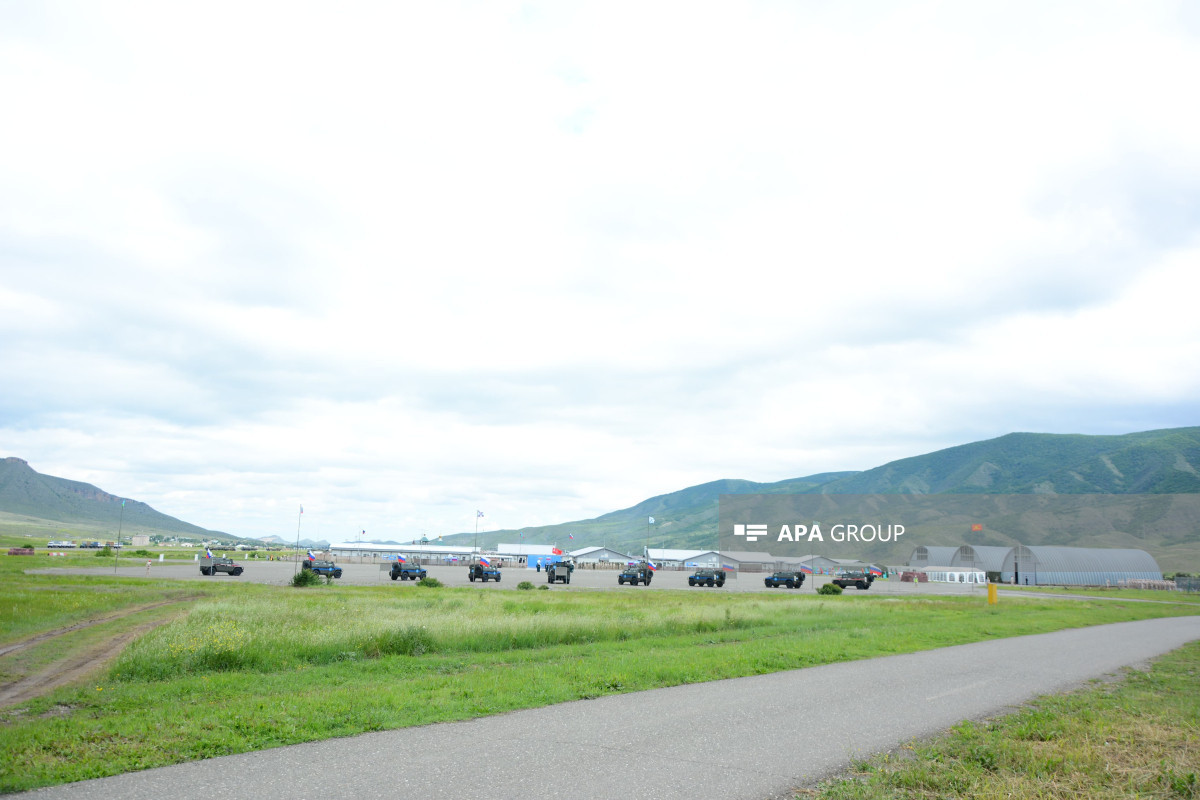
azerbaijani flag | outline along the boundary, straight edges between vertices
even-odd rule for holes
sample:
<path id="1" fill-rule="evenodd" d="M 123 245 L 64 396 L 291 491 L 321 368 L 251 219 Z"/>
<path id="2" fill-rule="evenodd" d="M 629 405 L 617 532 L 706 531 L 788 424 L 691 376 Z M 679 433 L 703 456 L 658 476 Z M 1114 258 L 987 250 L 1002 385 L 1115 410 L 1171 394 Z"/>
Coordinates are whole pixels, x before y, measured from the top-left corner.
<path id="1" fill-rule="evenodd" d="M 401 554 L 396 555 L 396 561 L 402 563 L 406 563 L 407 559 Z"/>
<path id="2" fill-rule="evenodd" d="M 882 576 L 883 572 L 878 568 L 873 566 L 868 569 L 869 574 L 877 576 L 877 577 Z"/>
<path id="3" fill-rule="evenodd" d="M 799 568 L 801 572 L 809 575 L 813 574 L 813 569 L 811 565 L 807 564 L 801 564 Z"/>
<path id="4" fill-rule="evenodd" d="M 484 566 L 490 566 L 490 562 L 485 556 L 479 556 L 479 563 Z"/>

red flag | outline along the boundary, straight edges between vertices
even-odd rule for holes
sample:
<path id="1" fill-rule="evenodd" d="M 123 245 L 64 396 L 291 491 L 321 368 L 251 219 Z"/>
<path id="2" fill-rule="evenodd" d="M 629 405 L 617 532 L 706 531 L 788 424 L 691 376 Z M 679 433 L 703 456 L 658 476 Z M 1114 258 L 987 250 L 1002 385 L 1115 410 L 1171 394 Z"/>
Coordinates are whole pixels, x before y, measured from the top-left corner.
<path id="1" fill-rule="evenodd" d="M 971 531 L 983 531 L 983 524 L 979 523 L 971 524 Z"/>
<path id="2" fill-rule="evenodd" d="M 555 548 L 552 548 L 552 554 L 555 555 L 562 555 L 563 551 L 557 547 L 553 547 Z"/>

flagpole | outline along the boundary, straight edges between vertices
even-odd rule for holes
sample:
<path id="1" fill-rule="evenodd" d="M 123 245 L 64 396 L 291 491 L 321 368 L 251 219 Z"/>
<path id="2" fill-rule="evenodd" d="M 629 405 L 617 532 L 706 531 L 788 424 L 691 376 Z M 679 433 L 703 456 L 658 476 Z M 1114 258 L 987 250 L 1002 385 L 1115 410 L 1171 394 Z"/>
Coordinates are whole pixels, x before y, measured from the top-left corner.
<path id="1" fill-rule="evenodd" d="M 300 526 L 303 513 L 303 508 L 300 504 L 298 516 L 297 535 L 295 549 L 295 554 L 296 556 L 294 568 L 294 575 L 299 569 L 299 559 L 298 554 L 300 538 Z"/>
<path id="2" fill-rule="evenodd" d="M 126 501 L 122 499 L 121 503 L 118 536 L 116 542 L 116 546 L 114 549 L 114 574 L 116 574 L 118 565 L 119 553 L 120 547 L 121 533 L 123 526 L 123 513 Z"/>

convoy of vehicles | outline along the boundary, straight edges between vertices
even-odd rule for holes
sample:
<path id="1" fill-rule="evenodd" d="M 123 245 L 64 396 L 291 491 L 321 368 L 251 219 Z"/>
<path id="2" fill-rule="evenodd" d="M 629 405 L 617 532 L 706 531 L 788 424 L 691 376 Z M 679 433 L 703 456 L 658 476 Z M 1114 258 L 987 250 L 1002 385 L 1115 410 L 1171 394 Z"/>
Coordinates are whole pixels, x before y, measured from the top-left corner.
<path id="1" fill-rule="evenodd" d="M 202 575 L 209 576 L 218 573 L 225 573 L 234 576 L 239 576 L 244 572 L 243 567 L 229 558 L 223 557 L 215 557 L 211 558 L 200 559 L 200 571 Z"/>
<path id="2" fill-rule="evenodd" d="M 725 582 L 725 571 L 722 569 L 708 568 L 699 568 L 688 579 L 688 586 L 723 587 Z"/>

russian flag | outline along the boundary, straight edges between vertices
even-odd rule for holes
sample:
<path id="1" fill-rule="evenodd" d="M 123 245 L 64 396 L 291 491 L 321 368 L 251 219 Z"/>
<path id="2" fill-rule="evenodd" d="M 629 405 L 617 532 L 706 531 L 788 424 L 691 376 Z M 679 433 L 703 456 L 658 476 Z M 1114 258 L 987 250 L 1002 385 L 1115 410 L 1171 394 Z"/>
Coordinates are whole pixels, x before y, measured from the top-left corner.
<path id="1" fill-rule="evenodd" d="M 726 571 L 735 571 L 735 567 L 734 567 L 730 565 L 726 565 L 722 564 L 722 569 Z"/>
<path id="2" fill-rule="evenodd" d="M 484 566 L 490 566 L 490 561 L 486 557 L 480 556 L 479 559 L 479 563 Z"/>
<path id="3" fill-rule="evenodd" d="M 651 562 L 647 562 L 648 568 L 652 571 L 656 571 L 657 569 L 656 565 Z"/>
<path id="4" fill-rule="evenodd" d="M 402 563 L 406 563 L 407 560 L 403 555 L 399 554 L 396 557 L 396 561 Z"/>
<path id="5" fill-rule="evenodd" d="M 315 561 L 315 556 L 311 549 L 307 551 L 307 559 L 311 561 Z"/>
<path id="6" fill-rule="evenodd" d="M 811 565 L 805 564 L 800 564 L 800 572 L 807 574 L 813 574 L 813 569 Z"/>
<path id="7" fill-rule="evenodd" d="M 206 552 L 207 558 L 212 559 L 213 557 L 212 552 L 210 548 L 206 548 Z"/>
<path id="8" fill-rule="evenodd" d="M 869 574 L 877 576 L 878 577 L 883 575 L 882 571 L 876 567 L 873 566 L 868 569 Z"/>

